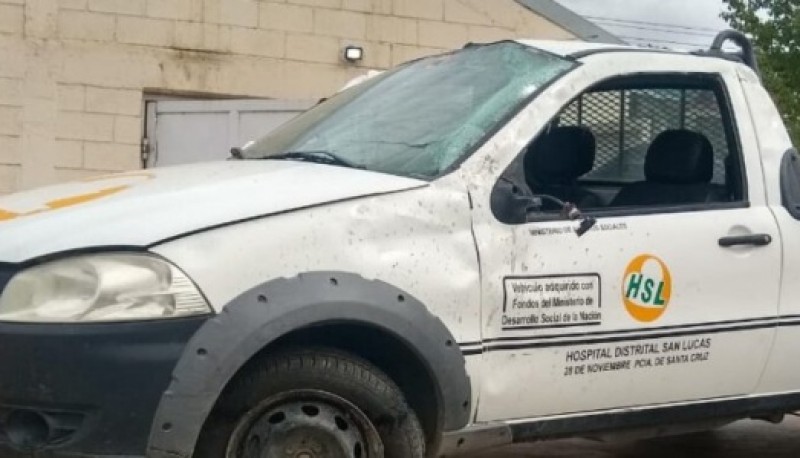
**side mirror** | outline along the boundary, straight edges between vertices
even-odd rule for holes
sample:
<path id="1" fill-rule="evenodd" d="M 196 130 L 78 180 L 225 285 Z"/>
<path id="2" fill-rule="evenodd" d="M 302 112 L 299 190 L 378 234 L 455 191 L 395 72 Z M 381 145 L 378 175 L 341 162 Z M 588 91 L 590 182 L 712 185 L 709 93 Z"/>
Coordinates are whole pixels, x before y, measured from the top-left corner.
<path id="1" fill-rule="evenodd" d="M 541 219 L 541 213 L 545 202 L 551 203 L 560 209 L 560 214 L 563 219 L 581 222 L 575 230 L 576 236 L 581 237 L 594 227 L 597 222 L 596 218 L 589 216 L 584 216 L 578 207 L 574 204 L 563 201 L 553 196 L 543 194 L 535 195 L 530 195 L 526 193 L 509 178 L 501 178 L 495 186 L 492 195 L 492 209 L 496 217 L 501 221 L 508 224 L 520 224 Z"/>

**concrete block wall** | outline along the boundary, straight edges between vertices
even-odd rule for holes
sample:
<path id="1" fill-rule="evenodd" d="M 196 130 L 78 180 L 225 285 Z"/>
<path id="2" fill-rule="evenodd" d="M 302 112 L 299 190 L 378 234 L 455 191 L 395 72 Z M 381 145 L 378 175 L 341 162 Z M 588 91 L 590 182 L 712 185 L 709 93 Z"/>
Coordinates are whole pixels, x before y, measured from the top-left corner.
<path id="1" fill-rule="evenodd" d="M 516 37 L 574 39 L 571 34 L 509 0 L 0 0 L 0 194 L 95 174 L 139 168 L 139 151 L 143 126 L 143 94 L 163 93 L 291 99 L 309 99 L 328 95 L 350 79 L 372 68 L 381 70 L 414 58 L 463 46 L 468 41 L 483 42 Z M 355 67 L 341 61 L 341 49 L 349 43 L 365 47 L 365 60 Z"/>

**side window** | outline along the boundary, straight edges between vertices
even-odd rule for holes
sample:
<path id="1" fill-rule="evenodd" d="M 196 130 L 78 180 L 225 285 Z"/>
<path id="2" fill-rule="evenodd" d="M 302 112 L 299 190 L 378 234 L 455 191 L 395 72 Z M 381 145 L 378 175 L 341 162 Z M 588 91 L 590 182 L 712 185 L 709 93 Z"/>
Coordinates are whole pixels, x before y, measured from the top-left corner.
<path id="1" fill-rule="evenodd" d="M 796 219 L 800 220 L 800 155 L 797 150 L 793 149 L 786 152 L 781 165 L 781 187 L 783 204 L 791 215 Z"/>
<path id="2" fill-rule="evenodd" d="M 724 126 L 720 102 L 712 89 L 653 88 L 649 89 L 624 89 L 593 92 L 583 94 L 566 108 L 559 118 L 559 126 L 572 125 L 585 126 L 593 132 L 596 140 L 596 157 L 593 170 L 585 176 L 586 180 L 615 182 L 620 183 L 645 180 L 644 166 L 648 148 L 662 132 L 681 129 L 700 133 L 710 141 L 714 151 L 713 183 L 725 184 L 725 161 L 731 152 Z"/>
<path id="3" fill-rule="evenodd" d="M 606 81 L 575 97 L 529 144 L 504 175 L 505 182 L 520 183 L 513 189 L 526 188 L 532 196 L 547 196 L 575 204 L 582 210 L 600 212 L 666 212 L 698 210 L 744 201 L 746 194 L 739 143 L 724 84 L 717 75 L 707 74 L 685 75 L 636 75 Z M 542 217 L 547 218 L 560 208 L 552 199 L 533 199 L 541 204 Z"/>

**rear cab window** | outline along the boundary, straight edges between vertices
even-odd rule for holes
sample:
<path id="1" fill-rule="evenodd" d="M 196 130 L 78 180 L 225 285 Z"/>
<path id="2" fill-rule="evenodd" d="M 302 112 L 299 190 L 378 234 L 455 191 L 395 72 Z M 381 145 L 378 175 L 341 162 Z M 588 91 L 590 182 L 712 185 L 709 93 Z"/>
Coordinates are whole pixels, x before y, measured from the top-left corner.
<path id="1" fill-rule="evenodd" d="M 645 180 L 644 165 L 648 148 L 659 134 L 668 130 L 684 129 L 703 134 L 714 147 L 714 172 L 712 182 L 722 185 L 726 182 L 725 162 L 732 149 L 725 131 L 720 103 L 712 89 L 681 89 L 668 88 L 627 89 L 593 92 L 582 95 L 565 109 L 559 119 L 559 125 L 582 125 L 591 129 L 595 136 L 597 149 L 594 169 L 584 177 L 585 181 L 621 183 Z"/>

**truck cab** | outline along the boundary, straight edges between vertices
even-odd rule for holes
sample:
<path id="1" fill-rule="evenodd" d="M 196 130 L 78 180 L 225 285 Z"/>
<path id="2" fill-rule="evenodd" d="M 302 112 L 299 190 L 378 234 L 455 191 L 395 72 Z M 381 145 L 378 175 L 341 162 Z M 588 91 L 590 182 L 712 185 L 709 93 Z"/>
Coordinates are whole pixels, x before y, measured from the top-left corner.
<path id="1" fill-rule="evenodd" d="M 725 31 L 708 51 L 693 53 L 571 42 L 509 41 L 480 45 L 408 63 L 348 88 L 271 133 L 242 147 L 230 161 L 127 172 L 0 197 L 0 340 L 0 450 L 9 455 L 183 458 L 448 456 L 507 443 L 575 436 L 603 438 L 621 431 L 654 434 L 707 429 L 742 418 L 777 419 L 800 407 L 800 373 L 795 367 L 800 330 L 800 246 L 800 159 L 760 78 L 751 45 L 741 34 Z M 722 50 L 728 39 L 741 47 L 741 54 Z"/>

